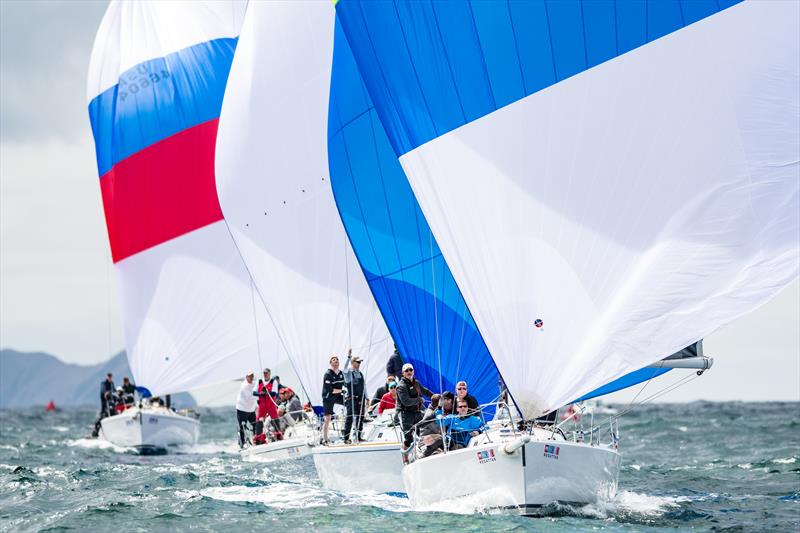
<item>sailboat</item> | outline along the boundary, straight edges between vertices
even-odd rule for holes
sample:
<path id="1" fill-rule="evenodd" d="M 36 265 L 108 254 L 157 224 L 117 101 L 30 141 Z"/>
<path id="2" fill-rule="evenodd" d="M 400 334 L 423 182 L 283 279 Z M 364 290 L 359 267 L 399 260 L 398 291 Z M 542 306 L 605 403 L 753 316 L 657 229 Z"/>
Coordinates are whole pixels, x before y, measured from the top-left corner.
<path id="1" fill-rule="evenodd" d="M 335 8 L 380 127 L 370 124 L 375 147 L 389 146 L 397 158 L 508 391 L 508 409 L 464 448 L 414 460 L 402 469 L 405 488 L 414 507 L 466 496 L 493 494 L 492 506 L 523 512 L 554 501 L 583 503 L 614 496 L 621 460 L 618 428 L 610 422 L 607 442 L 562 434 L 557 426 L 540 427 L 535 419 L 632 374 L 640 376 L 678 365 L 705 369 L 712 362 L 701 356 L 665 359 L 761 305 L 798 277 L 798 156 L 798 4 L 790 2 L 612 2 L 410 3 L 341 1 Z M 444 364 L 453 362 L 453 353 L 442 353 Z"/>
<path id="2" fill-rule="evenodd" d="M 223 214 L 262 302 L 308 398 L 318 412 L 322 406 L 322 383 L 331 355 L 337 355 L 346 371 L 348 352 L 363 359 L 361 371 L 366 377 L 366 390 L 373 390 L 383 383 L 385 364 L 391 352 L 392 340 L 352 250 L 331 193 L 326 146 L 326 127 L 334 8 L 329 3 L 249 3 L 222 106 L 216 154 L 216 186 Z M 299 436 L 246 448 L 241 455 L 249 459 L 273 460 L 306 456 L 320 433 L 304 430 Z M 325 16 L 330 24 L 320 24 L 319 16 Z"/>
<path id="3" fill-rule="evenodd" d="M 89 114 L 94 137 L 101 191 L 113 263 L 120 292 L 127 356 L 136 383 L 159 396 L 243 377 L 260 359 L 259 343 L 273 347 L 274 330 L 262 324 L 266 313 L 255 297 L 250 277 L 227 227 L 216 193 L 213 160 L 221 102 L 246 2 L 125 2 L 111 1 L 100 25 L 91 56 L 88 78 Z M 178 412 L 142 397 L 135 406 L 102 420 L 101 435 L 115 444 L 147 450 L 196 443 L 201 425 L 196 416 Z"/>

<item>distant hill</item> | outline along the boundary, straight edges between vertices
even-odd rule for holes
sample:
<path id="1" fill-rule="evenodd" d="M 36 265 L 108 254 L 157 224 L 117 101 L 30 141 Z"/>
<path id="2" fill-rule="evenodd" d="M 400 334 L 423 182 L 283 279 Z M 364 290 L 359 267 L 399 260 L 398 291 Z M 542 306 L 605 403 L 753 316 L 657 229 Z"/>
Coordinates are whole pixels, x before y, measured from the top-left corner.
<path id="1" fill-rule="evenodd" d="M 123 376 L 132 377 L 125 353 L 121 352 L 108 361 L 96 365 L 86 366 L 64 363 L 52 355 L 40 352 L 25 353 L 3 348 L 0 352 L 0 408 L 9 408 L 45 405 L 51 400 L 58 406 L 99 405 L 99 396 L 100 384 L 108 372 L 112 372 L 116 386 L 121 386 Z M 190 393 L 180 393 L 172 396 L 173 405 L 179 407 L 189 407 L 197 404 Z"/>

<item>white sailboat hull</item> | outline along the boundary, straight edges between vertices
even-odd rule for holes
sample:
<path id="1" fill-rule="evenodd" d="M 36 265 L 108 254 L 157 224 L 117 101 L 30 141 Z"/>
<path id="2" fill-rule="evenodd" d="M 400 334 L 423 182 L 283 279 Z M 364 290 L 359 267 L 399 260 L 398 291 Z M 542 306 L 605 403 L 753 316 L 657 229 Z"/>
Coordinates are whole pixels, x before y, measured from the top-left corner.
<path id="1" fill-rule="evenodd" d="M 241 450 L 240 455 L 242 459 L 247 461 L 268 462 L 295 459 L 310 455 L 312 449 L 311 445 L 315 439 L 315 433 L 313 429 L 306 425 L 299 425 L 293 427 L 282 440 L 256 445 L 252 445 Z"/>
<path id="2" fill-rule="evenodd" d="M 249 447 L 240 451 L 240 455 L 242 459 L 247 461 L 268 462 L 284 460 L 297 459 L 311 454 L 311 447 L 309 446 L 307 437 L 296 437 Z"/>
<path id="3" fill-rule="evenodd" d="M 611 448 L 557 440 L 533 440 L 509 454 L 502 449 L 512 441 L 495 441 L 417 460 L 403 468 L 402 474 L 405 488 L 413 508 L 424 507 L 455 498 L 474 497 L 475 504 L 485 508 L 500 508 L 524 514 L 551 502 L 589 503 L 612 497 L 616 493 L 620 466 L 620 454 Z M 548 453 L 545 448 L 549 446 L 554 448 Z"/>
<path id="4" fill-rule="evenodd" d="M 402 467 L 402 459 L 400 451 L 400 432 L 394 420 L 394 410 L 389 410 L 374 420 L 367 422 L 362 431 L 364 442 L 356 444 L 347 444 L 341 443 L 315 447 L 313 453 L 315 467 L 324 487 L 343 492 L 390 492 L 401 493 L 405 492 L 401 473 Z"/>
<path id="5" fill-rule="evenodd" d="M 105 418 L 101 422 L 100 435 L 113 444 L 121 447 L 154 448 L 164 448 L 171 446 L 196 444 L 199 438 L 200 424 L 196 418 L 185 416 L 164 408 L 146 408 L 132 407 L 118 414 Z"/>
<path id="6" fill-rule="evenodd" d="M 341 444 L 315 447 L 312 452 L 316 469 L 324 487 L 343 492 L 405 492 L 401 474 L 402 464 L 399 442 L 368 442 L 359 444 L 347 445 Z"/>

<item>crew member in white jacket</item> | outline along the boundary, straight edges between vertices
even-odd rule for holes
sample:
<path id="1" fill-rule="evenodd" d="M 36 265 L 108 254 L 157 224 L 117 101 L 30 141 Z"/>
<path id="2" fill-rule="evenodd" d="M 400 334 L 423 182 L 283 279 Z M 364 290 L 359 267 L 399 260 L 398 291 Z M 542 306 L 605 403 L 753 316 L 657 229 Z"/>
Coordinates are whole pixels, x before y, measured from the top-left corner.
<path id="1" fill-rule="evenodd" d="M 257 392 L 255 389 L 256 385 L 254 381 L 254 371 L 246 373 L 245 380 L 242 382 L 236 403 L 237 419 L 239 430 L 239 440 L 240 448 L 244 446 L 245 440 L 245 426 L 248 422 L 253 429 L 256 419 L 255 410 L 257 403 Z"/>

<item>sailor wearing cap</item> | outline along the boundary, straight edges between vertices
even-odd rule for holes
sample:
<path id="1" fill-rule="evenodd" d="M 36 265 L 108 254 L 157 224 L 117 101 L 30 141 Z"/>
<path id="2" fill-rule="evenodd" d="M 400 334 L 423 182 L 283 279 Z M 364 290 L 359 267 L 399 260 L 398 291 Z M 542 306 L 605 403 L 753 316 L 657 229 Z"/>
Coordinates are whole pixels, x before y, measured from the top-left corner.
<path id="1" fill-rule="evenodd" d="M 244 428 L 248 423 L 253 427 L 256 421 L 256 417 L 255 410 L 257 401 L 256 396 L 259 393 L 255 390 L 254 371 L 249 371 L 246 375 L 244 381 L 242 382 L 236 403 L 237 421 L 239 428 L 239 445 L 243 448 L 245 441 L 245 433 Z"/>
<path id="2" fill-rule="evenodd" d="M 430 398 L 433 393 L 414 378 L 414 368 L 412 364 L 406 363 L 402 368 L 403 375 L 397 388 L 397 410 L 399 413 L 401 426 L 404 436 L 403 449 L 407 449 L 413 441 L 413 433 L 414 427 L 422 418 L 422 408 L 424 404 L 423 395 Z"/>
<path id="3" fill-rule="evenodd" d="M 363 410 L 366 404 L 365 378 L 360 369 L 362 358 L 348 354 L 348 358 L 345 364 L 344 377 L 346 390 L 345 405 L 347 412 L 347 417 L 344 430 L 345 443 L 351 443 L 351 430 L 354 428 L 353 440 L 357 442 L 361 441 L 361 432 L 363 421 Z M 348 368 L 351 364 L 352 368 Z"/>

